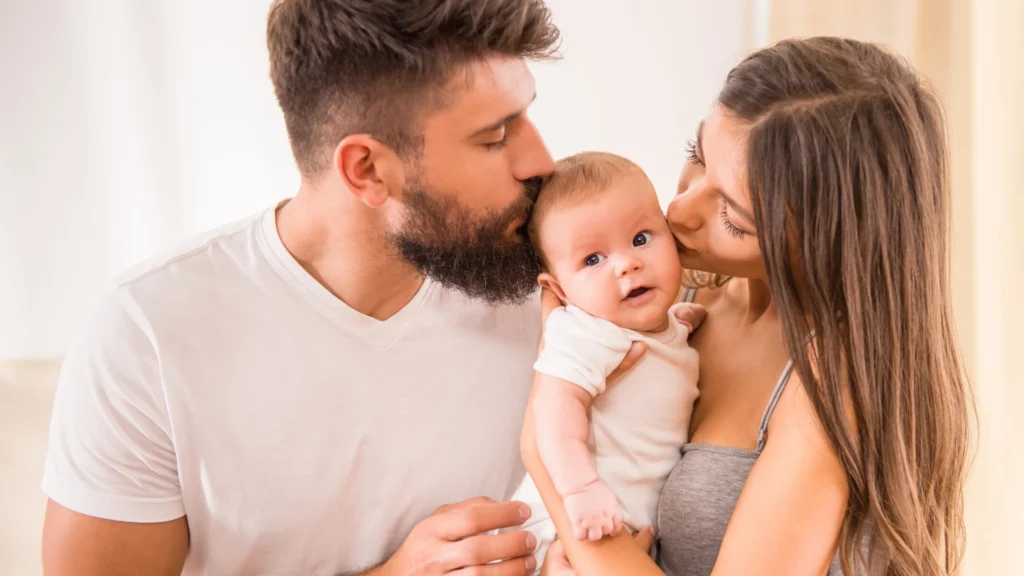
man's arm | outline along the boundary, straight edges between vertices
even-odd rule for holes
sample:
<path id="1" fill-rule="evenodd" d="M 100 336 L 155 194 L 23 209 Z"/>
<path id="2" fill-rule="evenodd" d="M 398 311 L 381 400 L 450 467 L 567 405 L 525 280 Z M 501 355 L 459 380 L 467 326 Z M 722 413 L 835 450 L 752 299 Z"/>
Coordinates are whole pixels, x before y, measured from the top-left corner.
<path id="1" fill-rule="evenodd" d="M 129 523 L 101 519 L 74 512 L 50 500 L 47 505 L 44 525 L 42 546 L 44 575 L 49 576 L 135 576 L 141 574 L 157 576 L 177 576 L 181 574 L 189 544 L 188 526 L 184 517 L 169 522 L 151 523 Z"/>
<path id="2" fill-rule="evenodd" d="M 104 298 L 64 359 L 54 401 L 42 487 L 49 498 L 42 535 L 44 569 L 47 575 L 94 576 L 152 574 L 181 574 L 189 540 L 177 470 L 177 461 L 150 327 L 144 314 L 125 291 L 117 289 Z"/>

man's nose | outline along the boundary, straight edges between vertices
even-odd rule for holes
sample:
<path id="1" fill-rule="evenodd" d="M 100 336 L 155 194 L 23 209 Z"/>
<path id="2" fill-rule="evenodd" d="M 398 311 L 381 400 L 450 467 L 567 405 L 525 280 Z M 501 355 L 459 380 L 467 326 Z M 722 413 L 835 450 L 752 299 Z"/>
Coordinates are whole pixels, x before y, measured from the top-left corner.
<path id="1" fill-rule="evenodd" d="M 516 164 L 513 169 L 515 179 L 522 181 L 539 177 L 548 177 L 554 170 L 554 161 L 535 125 L 526 118 L 521 128 L 522 131 Z"/>

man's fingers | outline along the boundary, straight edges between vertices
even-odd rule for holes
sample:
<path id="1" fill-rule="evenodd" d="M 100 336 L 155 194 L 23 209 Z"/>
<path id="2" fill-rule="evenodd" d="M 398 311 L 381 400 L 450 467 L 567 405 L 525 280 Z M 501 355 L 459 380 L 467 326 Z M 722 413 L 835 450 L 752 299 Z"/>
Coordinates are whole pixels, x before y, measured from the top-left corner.
<path id="1" fill-rule="evenodd" d="M 536 566 L 536 560 L 531 556 L 508 560 L 492 564 L 469 566 L 447 573 L 453 576 L 527 576 L 533 573 Z"/>
<path id="2" fill-rule="evenodd" d="M 646 345 L 641 342 L 633 342 L 630 349 L 623 360 L 617 368 L 606 379 L 611 380 L 617 377 L 634 366 L 637 361 L 641 358 L 646 351 Z"/>
<path id="3" fill-rule="evenodd" d="M 435 510 L 434 514 L 442 514 L 452 510 L 475 506 L 483 504 L 494 503 L 495 501 L 489 497 L 481 496 L 455 503 L 443 505 Z"/>
<path id="4" fill-rule="evenodd" d="M 454 507 L 434 517 L 433 528 L 439 538 L 450 541 L 456 541 L 494 530 L 519 526 L 530 516 L 529 506 L 522 502 L 512 501 L 498 503 L 486 502 L 460 507 Z"/>
<path id="5" fill-rule="evenodd" d="M 480 565 L 492 562 L 525 557 L 532 554 L 536 548 L 537 542 L 536 537 L 528 531 L 522 530 L 494 535 L 484 534 L 474 536 L 453 544 L 452 548 L 458 561 L 455 567 Z"/>

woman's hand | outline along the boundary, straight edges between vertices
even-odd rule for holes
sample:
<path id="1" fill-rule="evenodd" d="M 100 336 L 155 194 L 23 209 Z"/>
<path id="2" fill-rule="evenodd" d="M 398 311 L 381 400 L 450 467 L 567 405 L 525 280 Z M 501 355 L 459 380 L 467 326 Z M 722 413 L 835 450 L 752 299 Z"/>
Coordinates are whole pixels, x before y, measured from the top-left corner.
<path id="1" fill-rule="evenodd" d="M 576 573 L 570 564 L 560 540 L 556 540 L 548 548 L 541 571 L 541 576 L 576 576 Z M 645 554 L 649 553 L 651 547 L 654 539 L 653 530 L 651 527 L 647 527 L 642 530 L 633 536 L 633 541 Z"/>

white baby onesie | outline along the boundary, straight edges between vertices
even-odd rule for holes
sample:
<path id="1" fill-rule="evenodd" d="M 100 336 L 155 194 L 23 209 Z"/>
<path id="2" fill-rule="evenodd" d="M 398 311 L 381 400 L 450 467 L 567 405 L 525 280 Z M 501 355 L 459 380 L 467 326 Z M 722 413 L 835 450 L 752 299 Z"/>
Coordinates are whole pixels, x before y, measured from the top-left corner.
<path id="1" fill-rule="evenodd" d="M 590 414 L 591 431 L 589 445 L 599 478 L 608 485 L 625 509 L 625 525 L 634 532 L 655 523 L 660 489 L 680 457 L 680 449 L 686 443 L 693 404 L 697 398 L 698 353 L 687 344 L 690 329 L 676 320 L 672 309 L 669 313 L 669 329 L 659 333 L 643 333 L 623 328 L 569 305 L 552 311 L 546 325 L 544 348 L 534 367 L 537 372 L 557 377 L 579 386 L 592 395 Z M 514 498 L 528 503 L 534 512 L 524 527 L 538 536 L 537 560 L 540 567 L 546 547 L 555 539 L 555 530 L 531 479 L 527 476 Z M 606 378 L 621 362 L 634 341 L 645 342 L 647 351 L 632 369 L 606 387 Z"/>

